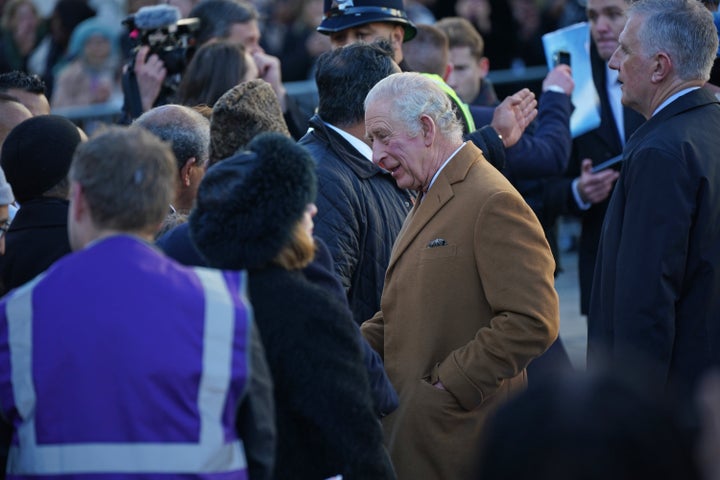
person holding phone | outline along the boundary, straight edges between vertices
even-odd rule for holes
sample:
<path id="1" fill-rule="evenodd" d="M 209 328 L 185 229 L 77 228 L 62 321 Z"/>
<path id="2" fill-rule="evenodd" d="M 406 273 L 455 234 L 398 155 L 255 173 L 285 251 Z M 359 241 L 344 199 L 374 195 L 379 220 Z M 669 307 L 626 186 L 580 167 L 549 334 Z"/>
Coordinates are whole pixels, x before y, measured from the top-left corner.
<path id="1" fill-rule="evenodd" d="M 592 41 L 591 48 L 591 66 L 594 84 L 600 99 L 601 122 L 599 127 L 574 139 L 571 158 L 564 176 L 547 179 L 544 191 L 544 202 L 546 209 L 554 211 L 556 215 L 576 215 L 580 217 L 581 227 L 578 249 L 578 266 L 581 300 L 580 310 L 582 315 L 587 315 L 598 242 L 609 198 L 618 176 L 621 162 L 600 170 L 593 170 L 594 166 L 603 164 L 606 160 L 614 158 L 621 154 L 625 142 L 644 120 L 642 116 L 620 103 L 621 90 L 617 78 L 617 73 L 608 68 L 607 63 L 618 44 L 617 40 L 626 22 L 625 12 L 630 4 L 630 0 L 588 0 L 586 9 Z"/>

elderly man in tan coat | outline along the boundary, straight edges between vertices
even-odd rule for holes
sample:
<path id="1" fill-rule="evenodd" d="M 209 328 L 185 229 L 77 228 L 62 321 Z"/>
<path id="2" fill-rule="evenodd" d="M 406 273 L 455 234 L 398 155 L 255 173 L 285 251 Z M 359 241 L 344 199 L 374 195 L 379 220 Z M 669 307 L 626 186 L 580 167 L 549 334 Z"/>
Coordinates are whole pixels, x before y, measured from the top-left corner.
<path id="1" fill-rule="evenodd" d="M 398 186 L 421 192 L 395 243 L 386 276 L 380 311 L 361 326 L 363 334 L 383 357 L 387 372 L 400 397 L 400 408 L 383 420 L 386 439 L 399 479 L 461 480 L 478 478 L 478 454 L 484 420 L 497 405 L 526 384 L 525 367 L 555 340 L 559 326 L 558 298 L 553 285 L 554 262 L 540 224 L 521 196 L 472 143 L 463 143 L 462 133 L 447 96 L 430 80 L 417 73 L 399 73 L 380 81 L 366 97 L 366 130 L 373 147 L 373 162 L 390 171 Z"/>

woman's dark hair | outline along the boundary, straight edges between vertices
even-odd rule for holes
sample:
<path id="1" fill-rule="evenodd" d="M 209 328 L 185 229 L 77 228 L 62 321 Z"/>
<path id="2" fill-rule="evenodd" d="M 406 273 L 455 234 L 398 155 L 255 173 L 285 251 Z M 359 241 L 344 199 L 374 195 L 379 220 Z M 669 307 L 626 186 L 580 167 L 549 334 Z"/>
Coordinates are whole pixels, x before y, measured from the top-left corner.
<path id="1" fill-rule="evenodd" d="M 228 90 L 245 80 L 248 69 L 244 45 L 237 43 L 224 41 L 204 45 L 196 52 L 184 73 L 176 94 L 175 103 L 193 107 L 200 105 L 206 105 L 210 107 Z"/>

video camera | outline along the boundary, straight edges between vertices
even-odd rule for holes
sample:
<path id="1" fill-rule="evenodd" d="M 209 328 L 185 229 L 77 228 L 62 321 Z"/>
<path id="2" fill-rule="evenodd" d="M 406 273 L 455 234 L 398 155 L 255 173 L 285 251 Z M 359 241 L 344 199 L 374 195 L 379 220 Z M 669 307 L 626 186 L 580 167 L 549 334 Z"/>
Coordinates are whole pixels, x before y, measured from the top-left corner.
<path id="1" fill-rule="evenodd" d="M 200 27 L 200 20 L 196 18 L 181 19 L 180 11 L 175 7 L 167 5 L 154 5 L 140 8 L 136 14 L 128 16 L 122 22 L 129 30 L 131 39 L 136 43 L 135 51 L 142 46 L 148 46 L 151 54 L 156 54 L 162 61 L 169 76 L 182 73 L 194 52 L 195 46 L 194 32 Z"/>

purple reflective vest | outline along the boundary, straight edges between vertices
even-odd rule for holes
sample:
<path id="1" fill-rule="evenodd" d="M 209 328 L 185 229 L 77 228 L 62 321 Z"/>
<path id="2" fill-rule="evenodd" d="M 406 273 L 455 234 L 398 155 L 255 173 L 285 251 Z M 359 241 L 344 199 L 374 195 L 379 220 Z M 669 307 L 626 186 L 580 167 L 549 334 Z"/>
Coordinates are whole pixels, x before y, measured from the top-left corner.
<path id="1" fill-rule="evenodd" d="M 37 278 L 7 295 L 0 303 L 0 413 L 14 428 L 7 469 L 9 479 L 32 478 L 70 479 L 148 478 L 247 479 L 244 446 L 235 429 L 236 410 L 247 388 L 251 309 L 245 296 L 246 278 L 244 273 L 184 267 L 167 258 L 153 247 L 128 234 L 105 238 L 76 253 L 66 256 Z"/>

